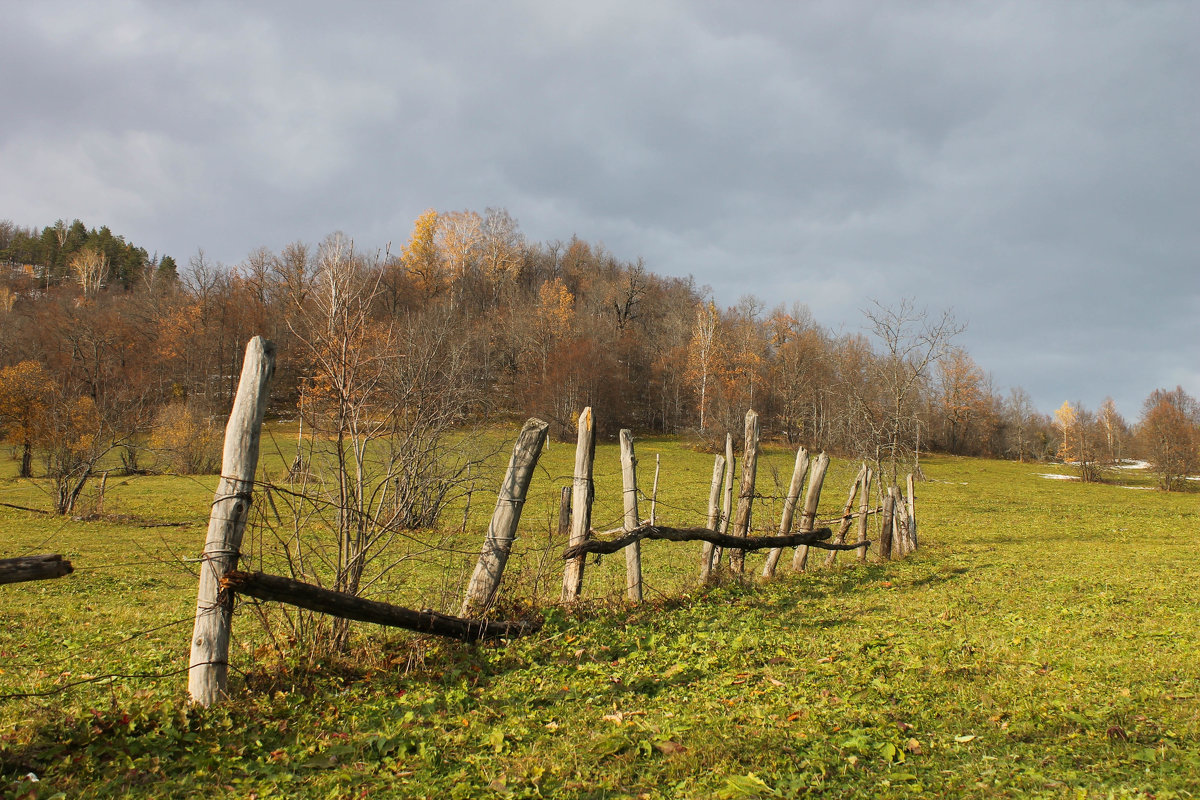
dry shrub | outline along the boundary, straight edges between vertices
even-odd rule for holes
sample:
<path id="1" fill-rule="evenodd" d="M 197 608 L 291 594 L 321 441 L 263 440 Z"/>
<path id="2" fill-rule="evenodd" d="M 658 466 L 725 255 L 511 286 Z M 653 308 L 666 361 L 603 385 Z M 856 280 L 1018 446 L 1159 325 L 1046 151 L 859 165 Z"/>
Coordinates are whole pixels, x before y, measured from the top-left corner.
<path id="1" fill-rule="evenodd" d="M 150 447 L 156 453 L 159 465 L 168 471 L 180 474 L 210 474 L 216 472 L 220 462 L 221 430 L 210 418 L 193 405 L 186 402 L 175 402 L 163 407 L 156 415 L 150 437 Z"/>

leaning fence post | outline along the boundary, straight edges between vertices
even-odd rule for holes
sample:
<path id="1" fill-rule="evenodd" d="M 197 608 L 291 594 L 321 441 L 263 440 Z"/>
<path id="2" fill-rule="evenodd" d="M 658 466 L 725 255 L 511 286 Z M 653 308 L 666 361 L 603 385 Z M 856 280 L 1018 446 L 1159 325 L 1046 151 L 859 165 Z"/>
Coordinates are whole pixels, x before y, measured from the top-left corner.
<path id="1" fill-rule="evenodd" d="M 863 463 L 850 488 L 847 500 L 844 506 L 840 525 L 833 542 L 837 544 L 844 544 L 848 532 L 853 522 L 853 512 L 854 502 L 865 472 L 867 468 L 865 463 Z M 832 568 L 836 560 L 838 550 L 830 550 L 824 563 L 825 568 Z"/>
<path id="2" fill-rule="evenodd" d="M 779 535 L 783 536 L 790 533 L 795 510 L 803 484 L 803 480 L 809 466 L 810 461 L 807 449 L 800 447 L 797 452 L 794 468 L 784 505 L 779 528 Z M 762 574 L 763 578 L 770 578 L 774 575 L 778 562 L 782 555 L 783 548 L 773 548 L 767 555 Z"/>
<path id="3" fill-rule="evenodd" d="M 496 505 L 477 563 L 464 598 L 460 614 L 465 617 L 485 611 L 493 602 L 515 539 L 529 485 L 547 435 L 548 423 L 532 417 L 526 422 L 517 438 L 504 480 L 498 493 Z"/>
<path id="4" fill-rule="evenodd" d="M 641 523 L 638 511 L 638 494 L 636 472 L 637 460 L 634 453 L 632 430 L 622 429 L 619 435 L 623 490 L 624 530 L 630 531 L 639 527 Z M 634 603 L 642 603 L 642 576 L 640 546 L 640 541 L 636 541 L 625 548 L 627 575 L 627 598 Z"/>
<path id="5" fill-rule="evenodd" d="M 229 644 L 232 624 L 233 598 L 231 593 L 221 594 L 219 580 L 236 567 L 244 529 L 250 508 L 253 485 L 259 452 L 261 428 L 268 396 L 268 386 L 274 370 L 275 346 L 260 336 L 255 336 L 247 345 L 240 380 L 225 435 L 221 476 L 215 493 L 200 569 L 196 612 L 189 663 L 188 691 L 193 702 L 208 706 L 220 700 L 227 686 Z"/>
<path id="6" fill-rule="evenodd" d="M 824 479 L 830 460 L 827 454 L 822 452 L 814 462 L 811 469 L 804 507 L 799 528 L 800 532 L 810 532 L 814 530 L 819 501 Z M 806 544 L 797 547 L 793 559 L 793 569 L 798 572 L 805 572 L 809 548 Z"/>
<path id="7" fill-rule="evenodd" d="M 744 443 L 745 449 L 738 503 L 733 535 L 744 538 L 748 536 L 751 523 L 751 515 L 754 497 L 760 431 L 758 414 L 752 409 L 747 411 L 745 418 Z M 730 555 L 731 572 L 741 574 L 744 570 L 745 550 L 735 549 Z"/>
<path id="8" fill-rule="evenodd" d="M 724 455 L 719 454 L 715 456 L 713 473 L 710 488 L 706 527 L 712 530 L 717 530 L 719 515 L 719 504 L 725 461 Z M 714 546 L 711 542 L 704 542 L 702 546 L 700 580 L 702 584 L 706 584 L 710 579 L 713 566 Z"/>
<path id="9" fill-rule="evenodd" d="M 873 472 L 870 467 L 866 467 L 865 471 L 862 475 L 862 482 L 857 543 L 867 542 L 870 506 L 870 494 Z M 861 563 L 866 563 L 868 546 L 863 546 L 857 549 L 857 560 Z"/>
<path id="10" fill-rule="evenodd" d="M 592 502 L 594 496 L 593 467 L 595 436 L 594 420 L 591 407 L 586 407 L 579 416 L 577 428 L 577 442 L 573 489 L 571 534 L 569 540 L 570 547 L 581 544 L 587 539 L 590 531 Z M 582 555 L 567 562 L 565 567 L 562 598 L 565 603 L 579 599 L 582 589 L 585 556 Z"/>

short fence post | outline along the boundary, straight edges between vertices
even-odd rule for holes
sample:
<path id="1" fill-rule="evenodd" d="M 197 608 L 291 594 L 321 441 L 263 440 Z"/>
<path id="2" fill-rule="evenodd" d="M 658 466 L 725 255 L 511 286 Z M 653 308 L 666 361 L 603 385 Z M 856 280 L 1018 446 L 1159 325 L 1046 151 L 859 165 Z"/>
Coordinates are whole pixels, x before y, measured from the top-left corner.
<path id="1" fill-rule="evenodd" d="M 797 452 L 794 468 L 784 505 L 779 530 L 779 535 L 787 535 L 790 531 L 804 478 L 809 466 L 810 461 L 808 452 L 804 447 L 800 447 Z M 774 575 L 778 562 L 782 555 L 783 548 L 774 548 L 769 551 L 762 574 L 763 578 L 770 578 Z"/>
<path id="2" fill-rule="evenodd" d="M 745 450 L 737 510 L 734 525 L 733 535 L 746 538 L 749 534 L 755 487 L 760 431 L 758 414 L 752 409 L 747 411 L 745 418 L 744 442 Z M 745 550 L 735 549 L 730 555 L 730 566 L 733 573 L 741 574 L 744 570 Z"/>
<path id="3" fill-rule="evenodd" d="M 908 533 L 912 550 L 918 549 L 918 539 L 916 519 L 915 500 L 915 492 L 914 473 L 908 473 L 906 482 L 907 488 Z"/>
<path id="4" fill-rule="evenodd" d="M 733 442 L 731 434 L 727 434 L 725 446 L 725 471 L 723 489 L 723 497 L 721 515 L 719 522 L 719 532 L 725 534 L 729 530 L 732 513 L 733 483 L 736 466 L 736 460 L 733 453 Z M 713 569 L 719 570 L 723 553 L 721 547 L 715 547 L 713 554 Z"/>
<path id="5" fill-rule="evenodd" d="M 713 531 L 717 529 L 719 517 L 719 505 L 725 461 L 724 455 L 719 454 L 715 456 L 713 473 L 710 488 L 706 527 Z M 702 544 L 700 580 L 701 584 L 707 584 L 711 577 L 711 572 L 713 567 L 714 545 L 708 541 Z"/>
<path id="6" fill-rule="evenodd" d="M 623 429 L 619 432 L 623 490 L 624 530 L 631 531 L 639 527 L 641 523 L 638 511 L 638 495 L 636 471 L 637 461 L 635 457 L 632 430 Z M 635 541 L 625 548 L 627 575 L 627 598 L 634 603 L 642 603 L 642 579 L 640 541 Z"/>
<path id="7" fill-rule="evenodd" d="M 581 544 L 588 538 L 590 532 L 592 500 L 594 496 L 593 469 L 595 434 L 594 418 L 591 407 L 586 407 L 578 417 L 577 442 L 573 489 L 571 531 L 569 541 L 570 546 Z M 581 594 L 586 556 L 582 555 L 567 562 L 565 567 L 562 598 L 565 603 L 577 600 Z"/>
<path id="8" fill-rule="evenodd" d="M 254 478 L 258 460 L 262 422 L 268 397 L 268 386 L 274 370 L 275 346 L 260 336 L 255 336 L 247 345 L 240 380 L 225 435 L 221 476 L 215 493 L 200 571 L 196 613 L 190 651 L 188 688 L 191 701 L 206 706 L 217 703 L 226 691 L 233 606 L 233 593 L 221 593 L 218 581 L 237 566 L 244 528 L 250 510 Z"/>
<path id="9" fill-rule="evenodd" d="M 884 499 L 881 524 L 880 545 L 880 556 L 882 560 L 891 560 L 893 545 L 893 520 L 895 505 L 895 487 L 888 487 L 886 495 Z"/>
<path id="10" fill-rule="evenodd" d="M 843 508 L 840 526 L 834 539 L 834 544 L 844 544 L 848 532 L 853 522 L 853 507 L 866 467 L 865 463 L 863 463 L 851 486 L 847 500 Z M 825 568 L 832 568 L 836 562 L 837 550 L 830 550 L 824 563 Z"/>
<path id="11" fill-rule="evenodd" d="M 498 492 L 496 504 L 478 560 L 463 601 L 460 614 L 465 617 L 485 612 L 492 604 L 500 585 L 505 567 L 511 551 L 534 470 L 547 436 L 548 423 L 532 417 L 526 422 L 517 438 L 504 479 Z"/>
<path id="12" fill-rule="evenodd" d="M 561 487 L 559 513 L 557 529 L 557 536 L 561 538 L 569 536 L 571 517 L 571 499 L 572 489 L 568 486 Z"/>
<path id="13" fill-rule="evenodd" d="M 822 452 L 812 465 L 799 532 L 810 532 L 814 530 L 820 496 L 825 476 L 830 460 L 828 455 Z M 798 572 L 805 572 L 809 549 L 808 545 L 799 545 L 795 552 L 792 565 L 794 570 Z"/>
<path id="14" fill-rule="evenodd" d="M 867 535 L 869 524 L 870 502 L 870 491 L 872 482 L 873 472 L 868 466 L 862 476 L 860 511 L 857 543 L 867 542 Z M 857 552 L 857 560 L 861 563 L 867 562 L 867 546 L 861 546 Z"/>

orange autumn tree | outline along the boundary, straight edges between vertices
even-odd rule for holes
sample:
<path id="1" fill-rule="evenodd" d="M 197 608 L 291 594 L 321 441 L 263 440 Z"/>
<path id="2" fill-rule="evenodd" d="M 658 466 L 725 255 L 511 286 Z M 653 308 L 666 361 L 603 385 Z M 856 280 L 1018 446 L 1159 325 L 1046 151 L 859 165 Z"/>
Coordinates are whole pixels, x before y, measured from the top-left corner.
<path id="1" fill-rule="evenodd" d="M 40 362 L 24 361 L 16 365 L 0 370 L 0 423 L 3 427 L 8 440 L 22 448 L 19 477 L 27 478 L 32 477 L 33 446 L 40 441 L 47 427 L 50 408 L 56 388 L 45 368 Z"/>

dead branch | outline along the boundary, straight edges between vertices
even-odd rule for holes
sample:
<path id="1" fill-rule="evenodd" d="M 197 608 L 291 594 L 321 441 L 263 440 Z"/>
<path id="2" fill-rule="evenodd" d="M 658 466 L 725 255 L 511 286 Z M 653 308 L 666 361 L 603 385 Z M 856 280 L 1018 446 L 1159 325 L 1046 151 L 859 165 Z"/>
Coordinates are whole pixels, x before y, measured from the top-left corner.
<path id="1" fill-rule="evenodd" d="M 507 638 L 513 638 L 535 632 L 541 628 L 541 621 L 491 621 L 461 618 L 427 610 L 418 611 L 333 591 L 279 576 L 233 571 L 220 580 L 222 588 L 263 600 L 281 602 L 343 618 L 395 627 L 467 641 Z"/>
<path id="2" fill-rule="evenodd" d="M 749 536 L 745 537 L 722 534 L 707 528 L 675 528 L 653 525 L 644 525 L 631 531 L 609 531 L 602 534 L 592 530 L 591 536 L 602 536 L 620 532 L 615 538 L 592 538 L 564 550 L 563 559 L 568 560 L 590 553 L 607 554 L 620 550 L 632 543 L 644 539 L 676 541 L 705 541 L 720 547 L 736 549 L 744 551 L 803 545 L 830 550 L 853 550 L 869 545 L 868 541 L 851 544 L 834 544 L 823 541 L 833 536 L 831 528 L 821 528 L 813 531 L 779 536 Z"/>

